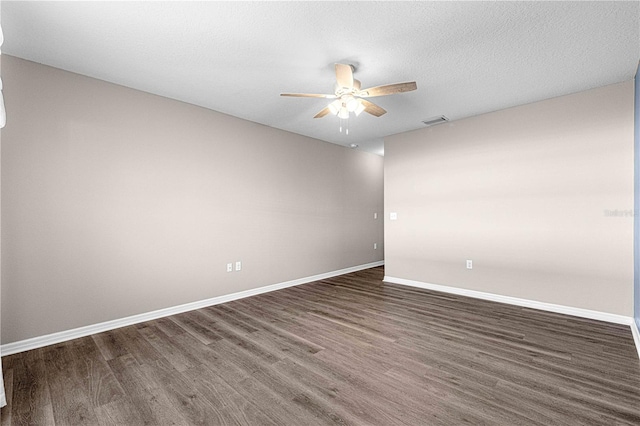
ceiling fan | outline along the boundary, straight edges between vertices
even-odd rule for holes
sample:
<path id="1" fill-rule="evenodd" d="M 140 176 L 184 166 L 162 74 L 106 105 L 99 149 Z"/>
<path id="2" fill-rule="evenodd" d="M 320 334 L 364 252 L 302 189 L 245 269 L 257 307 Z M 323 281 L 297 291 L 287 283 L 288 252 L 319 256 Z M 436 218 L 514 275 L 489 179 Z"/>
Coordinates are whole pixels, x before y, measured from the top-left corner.
<path id="1" fill-rule="evenodd" d="M 375 104 L 363 98 L 389 95 L 416 90 L 417 88 L 416 82 L 407 82 L 378 86 L 366 89 L 361 89 L 361 84 L 359 80 L 353 78 L 354 66 L 346 64 L 335 64 L 336 79 L 335 90 L 335 94 L 282 93 L 281 96 L 298 97 L 310 97 L 317 98 L 336 99 L 334 101 L 315 115 L 314 118 L 321 118 L 331 113 L 342 119 L 348 119 L 351 111 L 357 116 L 364 111 L 379 118 L 388 111 Z"/>

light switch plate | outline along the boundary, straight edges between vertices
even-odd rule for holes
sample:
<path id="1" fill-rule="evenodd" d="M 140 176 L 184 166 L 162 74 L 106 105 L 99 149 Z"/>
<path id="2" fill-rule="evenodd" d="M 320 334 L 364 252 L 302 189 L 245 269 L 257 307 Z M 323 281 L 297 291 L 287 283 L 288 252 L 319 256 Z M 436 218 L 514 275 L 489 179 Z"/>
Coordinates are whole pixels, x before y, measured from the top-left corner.
<path id="1" fill-rule="evenodd" d="M 397 220 L 397 213 L 395 212 L 391 212 L 390 215 L 390 220 Z"/>

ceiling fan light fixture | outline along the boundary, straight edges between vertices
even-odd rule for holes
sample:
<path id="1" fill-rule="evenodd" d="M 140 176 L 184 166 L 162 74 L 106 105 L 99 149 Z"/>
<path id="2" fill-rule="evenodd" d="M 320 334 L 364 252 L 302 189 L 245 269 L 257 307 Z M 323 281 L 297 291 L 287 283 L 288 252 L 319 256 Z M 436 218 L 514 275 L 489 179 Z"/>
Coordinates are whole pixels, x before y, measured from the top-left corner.
<path id="1" fill-rule="evenodd" d="M 342 101 L 338 99 L 328 105 L 328 107 L 330 111 L 333 115 L 337 115 L 339 112 L 342 106 Z"/>
<path id="2" fill-rule="evenodd" d="M 357 99 L 350 95 L 347 95 L 343 97 L 343 102 L 349 112 L 354 112 L 358 107 L 359 103 Z"/>
<path id="3" fill-rule="evenodd" d="M 342 119 L 348 119 L 349 117 L 349 112 L 348 110 L 344 105 L 340 110 L 338 114 L 338 117 Z"/>
<path id="4" fill-rule="evenodd" d="M 358 116 L 364 111 L 366 107 L 364 105 L 360 100 L 358 100 L 358 104 L 355 110 L 354 111 L 355 115 Z"/>

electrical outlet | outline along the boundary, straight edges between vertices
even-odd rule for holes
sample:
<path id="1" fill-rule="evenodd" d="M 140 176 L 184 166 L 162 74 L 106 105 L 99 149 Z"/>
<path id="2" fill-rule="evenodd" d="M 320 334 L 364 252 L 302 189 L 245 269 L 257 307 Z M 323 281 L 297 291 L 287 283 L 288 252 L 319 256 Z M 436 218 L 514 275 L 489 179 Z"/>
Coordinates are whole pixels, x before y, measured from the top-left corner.
<path id="1" fill-rule="evenodd" d="M 242 268 L 241 261 L 236 261 L 235 266 L 235 271 L 241 271 Z"/>
<path id="2" fill-rule="evenodd" d="M 232 272 L 233 270 L 233 264 L 231 263 L 227 263 L 226 268 L 226 272 Z"/>
<path id="3" fill-rule="evenodd" d="M 472 269 L 473 267 L 473 265 L 472 260 L 466 260 L 466 268 L 468 269 Z"/>
<path id="4" fill-rule="evenodd" d="M 374 243 L 373 246 L 374 250 L 377 250 L 377 243 Z"/>

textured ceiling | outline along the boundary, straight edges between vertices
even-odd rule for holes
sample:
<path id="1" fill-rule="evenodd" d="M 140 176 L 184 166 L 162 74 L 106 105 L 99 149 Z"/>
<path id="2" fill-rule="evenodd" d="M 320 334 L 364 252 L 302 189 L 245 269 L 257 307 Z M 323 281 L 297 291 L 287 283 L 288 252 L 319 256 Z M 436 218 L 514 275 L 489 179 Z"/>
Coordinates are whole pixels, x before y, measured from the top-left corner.
<path id="1" fill-rule="evenodd" d="M 362 150 L 383 154 L 383 136 L 423 127 L 422 120 L 444 114 L 452 120 L 632 79 L 640 58 L 640 2 L 12 2 L 2 1 L 2 19 L 5 36 L 4 53 L 201 106 L 263 124 L 342 145 L 358 144 Z M 329 102 L 321 99 L 279 97 L 280 92 L 332 93 L 335 62 L 354 64 L 364 87 L 407 81 L 417 81 L 418 91 L 373 99 L 389 113 L 379 118 L 364 114 L 349 121 L 350 135 L 339 133 L 337 117 L 311 118 Z"/>

